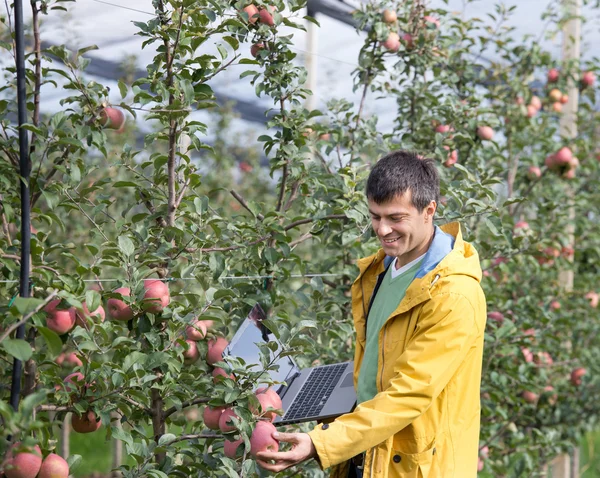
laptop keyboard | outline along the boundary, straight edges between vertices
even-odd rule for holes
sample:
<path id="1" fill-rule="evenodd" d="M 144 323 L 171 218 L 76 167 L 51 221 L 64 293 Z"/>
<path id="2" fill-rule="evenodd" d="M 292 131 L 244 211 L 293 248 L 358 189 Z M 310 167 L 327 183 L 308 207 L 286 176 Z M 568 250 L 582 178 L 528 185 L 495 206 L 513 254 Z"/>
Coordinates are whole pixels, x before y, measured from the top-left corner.
<path id="1" fill-rule="evenodd" d="M 346 364 L 335 364 L 337 365 L 324 366 L 313 369 L 290 407 L 284 416 L 285 420 L 289 420 L 315 416 L 318 416 L 334 389 L 346 368 Z"/>

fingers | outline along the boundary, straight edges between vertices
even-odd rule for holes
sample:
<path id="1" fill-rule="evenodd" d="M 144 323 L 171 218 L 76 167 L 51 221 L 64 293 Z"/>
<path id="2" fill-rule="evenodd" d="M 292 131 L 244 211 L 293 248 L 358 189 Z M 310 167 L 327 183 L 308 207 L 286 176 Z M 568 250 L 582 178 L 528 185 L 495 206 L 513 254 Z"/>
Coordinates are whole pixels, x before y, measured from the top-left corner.
<path id="1" fill-rule="evenodd" d="M 298 443 L 299 441 L 299 433 L 289 433 L 277 432 L 273 432 L 272 436 L 277 440 L 289 443 Z"/>

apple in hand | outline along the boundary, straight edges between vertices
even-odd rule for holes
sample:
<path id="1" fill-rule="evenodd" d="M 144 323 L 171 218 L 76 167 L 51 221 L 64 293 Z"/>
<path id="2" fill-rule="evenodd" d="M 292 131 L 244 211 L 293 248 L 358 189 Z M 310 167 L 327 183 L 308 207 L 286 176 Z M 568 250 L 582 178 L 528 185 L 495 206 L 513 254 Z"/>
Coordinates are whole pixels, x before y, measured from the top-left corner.
<path id="1" fill-rule="evenodd" d="M 276 452 L 279 450 L 279 442 L 272 437 L 272 434 L 277 431 L 275 427 L 272 423 L 264 421 L 257 422 L 250 439 L 250 443 L 251 447 L 250 452 L 255 459 L 258 453 L 263 451 Z"/>
<path id="2" fill-rule="evenodd" d="M 123 300 L 115 298 L 110 298 L 107 302 L 107 307 L 108 313 L 110 317 L 116 320 L 123 321 L 127 321 L 133 318 L 133 310 Z M 130 297 L 130 288 L 123 287 L 115 290 L 114 292 L 124 297 Z"/>
<path id="3" fill-rule="evenodd" d="M 51 453 L 44 460 L 41 467 L 39 474 L 37 478 L 68 478 L 69 474 L 69 467 L 67 461 L 57 454 Z"/>
<path id="4" fill-rule="evenodd" d="M 42 453 L 40 447 L 37 445 L 27 452 L 15 452 L 15 449 L 19 447 L 20 443 L 16 443 L 9 449 L 4 466 L 4 473 L 7 478 L 35 478 L 39 472 L 42 465 Z"/>
<path id="5" fill-rule="evenodd" d="M 170 302 L 170 297 L 168 285 L 163 281 L 156 279 L 146 279 L 144 282 L 144 298 L 142 304 L 142 310 L 155 314 L 160 313 Z"/>

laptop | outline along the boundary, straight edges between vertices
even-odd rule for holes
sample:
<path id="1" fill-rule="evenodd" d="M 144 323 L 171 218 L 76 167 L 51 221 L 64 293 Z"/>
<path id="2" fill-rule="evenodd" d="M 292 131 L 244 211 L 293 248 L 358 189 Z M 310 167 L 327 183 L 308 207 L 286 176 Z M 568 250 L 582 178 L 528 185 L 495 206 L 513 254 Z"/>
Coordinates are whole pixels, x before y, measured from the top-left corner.
<path id="1" fill-rule="evenodd" d="M 278 346 L 276 351 L 269 350 L 271 361 L 276 369 L 264 372 L 263 376 L 267 376 L 273 381 L 286 383 L 272 385 L 280 396 L 285 414 L 276 418 L 274 423 L 281 425 L 333 418 L 352 411 L 356 404 L 356 395 L 353 382 L 353 361 L 300 369 L 291 356 L 278 356 L 284 348 L 281 343 L 263 322 L 267 315 L 260 305 L 256 304 L 236 332 L 225 351 L 225 361 L 230 356 L 240 358 L 248 365 L 255 364 L 257 372 L 262 371 L 259 343 L 275 342 Z M 262 383 L 259 375 L 255 389 Z"/>

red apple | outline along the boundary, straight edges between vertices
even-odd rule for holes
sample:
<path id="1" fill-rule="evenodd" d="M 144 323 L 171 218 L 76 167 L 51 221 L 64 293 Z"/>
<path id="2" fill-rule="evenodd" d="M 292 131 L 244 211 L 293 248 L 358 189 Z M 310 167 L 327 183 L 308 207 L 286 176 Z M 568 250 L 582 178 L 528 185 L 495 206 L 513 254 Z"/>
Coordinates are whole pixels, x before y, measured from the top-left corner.
<path id="1" fill-rule="evenodd" d="M 104 107 L 100 112 L 99 122 L 101 125 L 114 130 L 122 130 L 124 126 L 126 120 L 125 115 L 123 111 L 119 109 L 111 107 Z"/>
<path id="2" fill-rule="evenodd" d="M 44 460 L 41 466 L 39 474 L 37 478 L 69 478 L 69 467 L 67 461 L 57 454 L 51 453 Z"/>
<path id="3" fill-rule="evenodd" d="M 563 108 L 563 106 L 561 102 L 555 102 L 552 104 L 552 108 L 554 112 L 561 113 Z"/>
<path id="4" fill-rule="evenodd" d="M 489 311 L 487 315 L 488 319 L 493 320 L 497 322 L 501 325 L 503 323 L 504 319 L 504 315 L 502 312 L 498 311 Z"/>
<path id="5" fill-rule="evenodd" d="M 553 68 L 549 70 L 547 74 L 547 80 L 552 83 L 557 81 L 559 77 L 559 73 L 558 69 L 554 68 Z"/>
<path id="6" fill-rule="evenodd" d="M 219 361 L 223 359 L 223 353 L 229 342 L 224 337 L 218 337 L 216 340 L 212 339 L 208 341 L 208 349 L 207 353 L 206 360 L 209 365 L 213 365 Z"/>
<path id="7" fill-rule="evenodd" d="M 571 373 L 570 379 L 572 384 L 576 386 L 580 386 L 582 382 L 582 376 L 586 374 L 586 369 L 582 367 L 579 367 L 574 369 Z"/>
<path id="8" fill-rule="evenodd" d="M 248 15 L 248 19 L 249 23 L 253 24 L 257 22 L 258 20 L 258 13 L 259 13 L 258 9 L 255 5 L 251 4 L 243 8 L 243 11 Z"/>
<path id="9" fill-rule="evenodd" d="M 597 308 L 599 303 L 600 298 L 599 294 L 593 291 L 588 291 L 590 292 L 586 293 L 584 297 L 590 301 L 590 306 L 593 308 Z"/>
<path id="10" fill-rule="evenodd" d="M 583 74 L 581 80 L 582 86 L 585 87 L 591 86 L 595 83 L 596 77 L 594 73 L 589 71 Z"/>
<path id="11" fill-rule="evenodd" d="M 277 9 L 273 6 L 270 5 L 265 8 L 263 7 L 259 8 L 259 20 L 260 22 L 269 26 L 274 26 L 274 19 L 272 13 Z"/>
<path id="12" fill-rule="evenodd" d="M 516 104 L 519 105 L 523 105 L 524 103 L 524 98 L 522 96 L 518 96 L 515 101 Z"/>
<path id="13" fill-rule="evenodd" d="M 102 323 L 105 319 L 105 311 L 101 304 L 97 309 L 92 312 L 90 312 L 84 300 L 82 304 L 82 311 L 76 310 L 76 325 L 83 327 L 87 327 L 87 323 L 86 319 L 94 320 L 93 319 L 94 316 Z"/>
<path id="14" fill-rule="evenodd" d="M 130 306 L 129 306 L 122 300 L 115 298 L 110 298 L 107 302 L 107 308 L 109 316 L 113 319 L 123 321 L 127 321 L 133 318 L 133 312 Z M 124 297 L 130 297 L 130 288 L 123 287 L 115 290 L 114 292 Z"/>
<path id="15" fill-rule="evenodd" d="M 558 397 L 556 393 L 554 393 L 548 396 L 548 402 L 551 406 L 552 405 L 556 404 Z M 550 385 L 549 385 L 543 388 L 545 394 L 549 394 L 554 391 L 554 387 Z"/>
<path id="16" fill-rule="evenodd" d="M 259 56 L 260 51 L 261 51 L 265 48 L 265 44 L 263 42 L 259 42 L 252 45 L 250 51 L 252 56 L 256 58 Z M 241 167 L 240 165 L 240 169 L 242 169 Z"/>
<path id="17" fill-rule="evenodd" d="M 58 365 L 67 368 L 73 368 L 77 366 L 81 366 L 84 365 L 74 351 L 70 353 L 62 353 L 54 360 Z"/>
<path id="18" fill-rule="evenodd" d="M 483 470 L 485 465 L 484 460 L 480 457 L 478 457 L 477 470 L 479 472 Z"/>
<path id="19" fill-rule="evenodd" d="M 170 302 L 170 297 L 168 285 L 160 279 L 146 279 L 144 282 L 144 298 L 142 304 L 142 308 L 144 311 L 156 314 L 160 313 Z"/>
<path id="20" fill-rule="evenodd" d="M 436 18 L 432 16 L 428 15 L 423 17 L 425 21 L 428 25 L 432 26 L 436 29 L 439 29 L 440 25 L 440 21 Z"/>
<path id="21" fill-rule="evenodd" d="M 217 367 L 212 371 L 213 381 L 214 383 L 218 383 L 219 379 L 217 378 L 220 376 L 234 380 L 235 380 L 235 376 L 232 374 L 227 373 L 223 368 Z"/>
<path id="22" fill-rule="evenodd" d="M 528 118 L 531 118 L 537 115 L 539 109 L 534 106 L 530 104 L 531 105 L 527 105 L 526 110 L 526 114 Z"/>
<path id="23" fill-rule="evenodd" d="M 217 407 L 213 408 L 207 405 L 203 411 L 203 420 L 206 427 L 213 430 L 219 430 L 219 419 L 225 408 L 226 407 Z"/>
<path id="24" fill-rule="evenodd" d="M 400 39 L 398 34 L 394 32 L 390 32 L 387 38 L 381 45 L 389 51 L 394 52 L 398 51 L 398 50 L 400 46 Z"/>
<path id="25" fill-rule="evenodd" d="M 561 307 L 561 305 L 559 301 L 555 300 L 550 303 L 550 308 L 554 310 L 559 310 Z"/>
<path id="26" fill-rule="evenodd" d="M 397 20 L 397 13 L 394 11 L 387 9 L 383 11 L 382 18 L 385 23 L 391 24 L 396 22 Z"/>
<path id="27" fill-rule="evenodd" d="M 555 152 L 554 158 L 557 164 L 564 165 L 569 163 L 573 157 L 572 152 L 568 147 L 562 147 L 556 154 Z"/>
<path id="28" fill-rule="evenodd" d="M 100 418 L 96 416 L 95 411 L 89 410 L 82 415 L 76 414 L 78 413 L 73 413 L 71 420 L 71 425 L 73 430 L 78 433 L 89 433 L 97 431 L 100 427 L 102 423 Z"/>
<path id="29" fill-rule="evenodd" d="M 568 163 L 569 168 L 574 169 L 576 169 L 580 164 L 579 159 L 576 157 L 574 155 Z"/>
<path id="30" fill-rule="evenodd" d="M 539 397 L 536 393 L 529 391 L 524 391 L 522 394 L 523 399 L 527 402 L 530 403 L 536 403 Z"/>
<path id="31" fill-rule="evenodd" d="M 566 179 L 572 179 L 576 177 L 576 170 L 574 169 L 569 169 L 562 174 L 562 177 Z"/>
<path id="32" fill-rule="evenodd" d="M 237 459 L 237 453 L 244 441 L 241 437 L 239 440 L 232 441 L 225 439 L 224 442 L 224 448 L 223 448 L 225 456 L 226 456 L 232 459 Z"/>
<path id="33" fill-rule="evenodd" d="M 561 96 L 560 103 L 565 104 L 568 102 L 569 98 L 570 97 L 566 94 L 564 94 Z"/>
<path id="34" fill-rule="evenodd" d="M 46 321 L 46 327 L 60 335 L 64 334 L 68 332 L 74 327 L 76 319 L 76 312 L 74 306 L 66 310 L 56 309 L 48 314 Z"/>
<path id="35" fill-rule="evenodd" d="M 560 102 L 560 101 L 562 97 L 562 93 L 559 89 L 555 88 L 550 91 L 548 96 L 552 102 Z"/>
<path id="36" fill-rule="evenodd" d="M 477 128 L 477 135 L 480 139 L 485 140 L 490 140 L 494 137 L 494 132 L 492 128 L 488 126 L 481 126 Z"/>
<path id="37" fill-rule="evenodd" d="M 439 124 L 441 125 L 436 126 L 435 131 L 436 132 L 444 134 L 450 131 L 451 130 L 451 126 L 449 125 L 445 125 Z"/>
<path id="38" fill-rule="evenodd" d="M 277 415 L 274 411 L 270 411 L 266 412 L 267 409 L 272 408 L 278 410 L 282 409 L 282 403 L 281 399 L 275 390 L 271 388 L 261 388 L 256 391 L 256 396 L 260 404 L 263 414 L 264 418 L 265 418 L 272 422 L 276 419 Z"/>
<path id="39" fill-rule="evenodd" d="M 230 419 L 232 417 L 238 417 L 235 413 L 232 408 L 225 408 L 219 418 L 219 429 L 224 433 L 230 432 L 236 430 L 236 428 L 233 423 Z"/>
<path id="40" fill-rule="evenodd" d="M 538 110 L 540 110 L 542 106 L 542 102 L 541 102 L 540 98 L 534 95 L 531 99 L 529 104 Z"/>
<path id="41" fill-rule="evenodd" d="M 50 313 L 57 309 L 57 308 L 61 301 L 61 299 L 56 299 L 52 300 L 45 306 L 43 310 L 47 313 Z"/>
<path id="42" fill-rule="evenodd" d="M 521 350 L 522 353 L 526 362 L 527 363 L 531 363 L 533 360 L 533 354 L 528 348 L 522 347 Z"/>
<path id="43" fill-rule="evenodd" d="M 187 339 L 186 342 L 189 348 L 183 352 L 184 363 L 188 365 L 195 363 L 199 359 L 200 355 L 195 341 Z"/>
<path id="44" fill-rule="evenodd" d="M 405 45 L 405 48 L 408 49 L 412 49 L 414 46 L 414 40 L 412 35 L 408 33 L 404 33 L 402 36 L 402 41 Z"/>
<path id="45" fill-rule="evenodd" d="M 556 158 L 555 160 L 555 155 L 551 154 L 546 157 L 544 162 L 546 167 L 547 167 L 550 169 L 554 169 L 557 165 Z"/>
<path id="46" fill-rule="evenodd" d="M 531 180 L 532 179 L 540 178 L 542 173 L 540 168 L 537 166 L 530 166 L 528 169 L 528 176 Z"/>
<path id="47" fill-rule="evenodd" d="M 20 443 L 16 443 L 9 449 L 4 466 L 4 473 L 7 478 L 35 478 L 39 472 L 42 465 L 42 453 L 40 447 L 37 445 L 29 451 L 18 452 L 15 450 L 19 447 Z"/>
<path id="48" fill-rule="evenodd" d="M 442 164 L 447 167 L 452 167 L 458 160 L 458 152 L 457 150 L 453 150 L 449 153 L 448 153 L 446 161 Z M 448 150 L 451 149 L 447 146 L 444 146 L 444 149 Z"/>
<path id="49" fill-rule="evenodd" d="M 549 366 L 553 364 L 553 360 L 551 356 L 548 352 L 544 351 L 542 351 L 537 353 L 534 359 L 534 363 L 538 365 L 545 365 Z"/>
<path id="50" fill-rule="evenodd" d="M 489 448 L 487 445 L 480 448 L 479 452 L 479 456 L 480 456 L 485 459 L 488 458 L 489 454 Z"/>
<path id="51" fill-rule="evenodd" d="M 186 337 L 188 340 L 197 341 L 202 340 L 206 335 L 207 331 L 207 327 L 203 320 L 194 320 L 190 325 L 186 327 Z"/>
<path id="52" fill-rule="evenodd" d="M 250 452 L 252 456 L 256 458 L 257 453 L 265 451 L 276 452 L 279 450 L 279 442 L 271 436 L 276 430 L 275 426 L 272 423 L 264 421 L 257 422 L 250 439 L 250 443 L 251 447 Z"/>
<path id="53" fill-rule="evenodd" d="M 521 220 L 514 224 L 514 229 L 529 229 L 529 225 L 526 221 L 522 220 Z"/>

